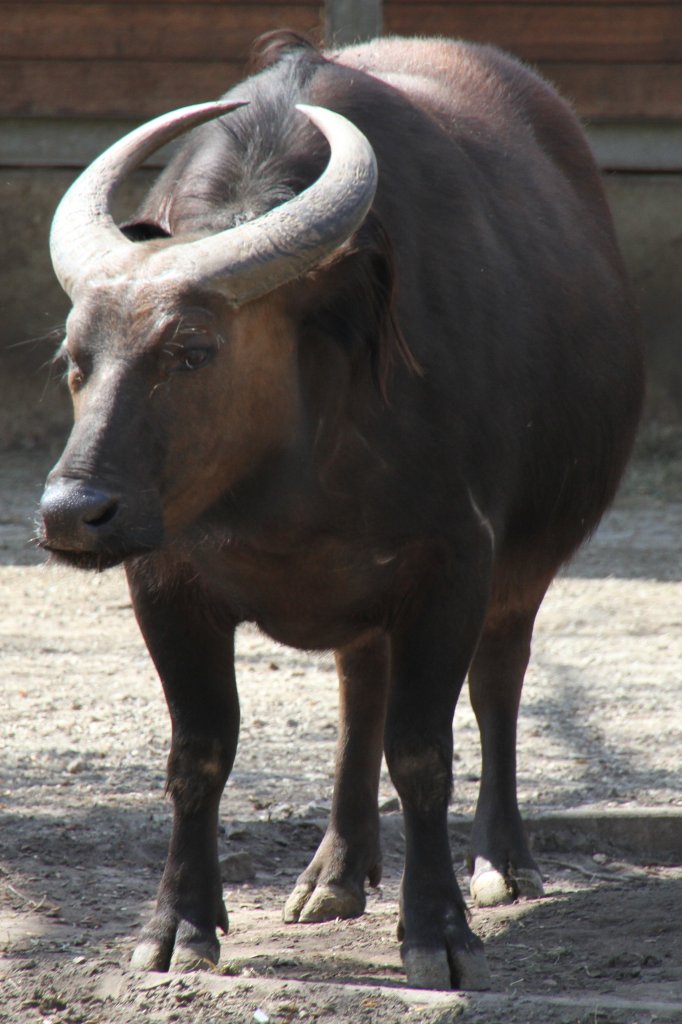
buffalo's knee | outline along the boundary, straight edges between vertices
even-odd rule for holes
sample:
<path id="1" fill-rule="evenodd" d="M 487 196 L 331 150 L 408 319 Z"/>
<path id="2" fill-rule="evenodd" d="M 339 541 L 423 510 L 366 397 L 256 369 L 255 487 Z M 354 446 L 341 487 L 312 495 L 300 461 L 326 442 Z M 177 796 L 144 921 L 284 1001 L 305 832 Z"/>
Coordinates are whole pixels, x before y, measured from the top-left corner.
<path id="1" fill-rule="evenodd" d="M 444 745 L 435 744 L 423 745 L 410 741 L 401 741 L 387 744 L 386 757 L 390 775 L 405 807 L 427 813 L 448 804 L 452 787 L 451 750 Z"/>
<path id="2" fill-rule="evenodd" d="M 167 778 L 167 789 L 176 807 L 188 813 L 192 813 L 216 796 L 220 797 L 231 768 L 232 758 L 226 751 L 225 745 L 216 740 L 194 739 L 189 741 L 173 742 L 168 761 Z"/>

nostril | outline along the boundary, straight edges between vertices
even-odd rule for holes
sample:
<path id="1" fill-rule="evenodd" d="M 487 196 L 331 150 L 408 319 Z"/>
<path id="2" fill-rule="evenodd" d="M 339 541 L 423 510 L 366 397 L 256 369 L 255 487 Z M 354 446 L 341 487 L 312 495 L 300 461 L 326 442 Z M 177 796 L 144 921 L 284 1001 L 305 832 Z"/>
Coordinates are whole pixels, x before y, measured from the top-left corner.
<path id="1" fill-rule="evenodd" d="M 97 486 L 67 477 L 49 483 L 43 496 L 40 508 L 43 525 L 44 546 L 52 550 L 85 551 L 96 550 L 102 543 L 108 543 L 117 523 L 121 508 L 119 496 Z"/>
<path id="2" fill-rule="evenodd" d="M 91 527 L 99 528 L 106 525 L 113 519 L 117 512 L 118 508 L 118 503 L 115 499 L 111 498 L 101 502 L 96 506 L 87 510 L 82 516 L 82 522 Z"/>

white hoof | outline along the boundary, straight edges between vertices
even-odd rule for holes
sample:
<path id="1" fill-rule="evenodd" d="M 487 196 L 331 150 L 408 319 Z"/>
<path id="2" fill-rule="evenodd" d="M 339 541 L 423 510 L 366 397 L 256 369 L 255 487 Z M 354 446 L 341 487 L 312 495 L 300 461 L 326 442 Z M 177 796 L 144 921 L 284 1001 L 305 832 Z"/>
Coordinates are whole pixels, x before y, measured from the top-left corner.
<path id="1" fill-rule="evenodd" d="M 479 907 L 490 907 L 511 903 L 515 897 L 513 886 L 502 874 L 493 868 L 491 868 L 471 877 L 470 888 L 471 897 Z"/>

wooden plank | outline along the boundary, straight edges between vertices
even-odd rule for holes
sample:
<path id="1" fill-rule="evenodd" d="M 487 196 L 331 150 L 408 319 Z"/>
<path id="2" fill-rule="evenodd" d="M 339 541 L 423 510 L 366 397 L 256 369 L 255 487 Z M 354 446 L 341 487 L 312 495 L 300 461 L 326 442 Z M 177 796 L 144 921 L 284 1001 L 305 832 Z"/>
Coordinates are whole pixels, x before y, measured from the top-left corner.
<path id="1" fill-rule="evenodd" d="M 639 7 L 659 5 L 666 0 L 589 0 L 590 6 L 599 7 L 607 7 L 615 5 L 629 5 Z M 534 5 L 535 6 L 561 5 L 569 8 L 573 6 L 572 0 L 504 0 L 504 5 L 509 7 Z M 383 0 L 385 9 L 397 6 L 420 6 L 433 4 L 434 0 Z M 460 6 L 470 6 L 475 7 L 500 4 L 500 0 L 458 0 Z M 51 0 L 36 0 L 39 2 L 51 2 Z M 445 4 L 445 0 L 440 1 Z"/>
<path id="2" fill-rule="evenodd" d="M 244 0 L 239 3 L 194 2 L 188 3 L 149 2 L 65 3 L 55 0 L 0 4 L 0 57 L 20 59 L 114 58 L 145 59 L 161 55 L 166 59 L 240 59 L 254 36 L 281 25 L 319 34 L 323 6 L 281 2 L 255 3 Z M 682 2 L 652 3 L 608 0 L 595 3 L 520 2 L 481 0 L 483 8 L 471 3 L 395 2 L 385 4 L 385 31 L 409 34 L 440 34 L 494 42 L 529 59 L 661 61 L 682 59 Z"/>
<path id="3" fill-rule="evenodd" d="M 142 60 L 160 58 L 167 60 L 232 60 L 245 58 L 257 35 L 283 25 L 303 32 L 314 32 L 321 29 L 321 11 L 312 6 L 232 3 L 220 6 L 147 3 L 124 4 L 92 3 L 85 7 L 80 4 L 64 3 L 39 6 L 6 3 L 1 7 L 0 58 L 62 60 L 69 59 Z"/>
<path id="4" fill-rule="evenodd" d="M 570 100 L 581 117 L 594 121 L 640 121 L 645 122 L 682 121 L 682 64 L 654 65 L 600 65 L 596 64 L 578 65 L 560 62 L 539 64 L 538 69 L 555 84 L 563 96 Z"/>
<path id="5" fill-rule="evenodd" d="M 387 4 L 384 10 L 384 32 L 405 35 L 441 35 L 494 43 L 529 60 L 631 62 L 682 61 L 682 2 L 672 2 L 638 6 L 627 4 L 596 5 L 587 3 L 533 4 L 486 3 L 484 8 L 465 3 L 418 3 L 413 5 Z"/>
<path id="6" fill-rule="evenodd" d="M 374 38 L 382 33 L 382 0 L 325 0 L 325 40 L 329 45 L 340 46 Z"/>
<path id="7" fill-rule="evenodd" d="M 597 7 L 617 5 L 646 6 L 660 5 L 663 0 L 590 0 L 591 5 Z M 557 5 L 572 6 L 572 0 L 504 0 L 506 7 L 534 5 L 538 6 Z M 434 0 L 383 0 L 384 9 L 395 6 L 417 6 L 433 4 Z M 229 6 L 233 0 L 183 0 L 183 5 Z M 41 7 L 58 4 L 62 4 L 65 0 L 24 0 L 24 7 L 36 6 Z M 459 0 L 460 5 L 476 7 L 493 4 L 499 4 L 501 0 Z M 325 0 L 296 0 L 298 6 L 321 8 Z M 242 6 L 261 6 L 264 0 L 238 0 Z M 89 8 L 92 0 L 71 0 L 74 4 Z M 290 4 L 292 0 L 266 0 L 269 5 Z M 123 6 L 130 4 L 131 0 L 109 0 L 110 3 Z M 167 4 L 169 0 L 145 0 L 145 2 L 162 6 Z M 0 13 L 8 1 L 0 0 Z"/>
<path id="8" fill-rule="evenodd" d="M 2 118 L 0 122 L 0 168 L 82 168 L 113 143 L 135 127 L 136 121 L 114 119 Z M 629 124 L 608 122 L 588 125 L 589 141 L 598 163 L 603 169 L 636 172 L 682 173 L 682 124 L 644 124 L 640 122 Z M 147 168 L 164 166 L 168 153 L 167 147 L 152 156 L 145 164 Z"/>
<path id="9" fill-rule="evenodd" d="M 82 167 L 87 165 L 100 153 L 135 127 L 137 122 L 123 119 L 106 119 L 68 118 L 64 119 L 52 118 L 3 118 L 0 122 L 0 167 Z M 157 166 L 160 162 L 158 150 L 153 163 Z"/>
<path id="10" fill-rule="evenodd" d="M 182 6 L 188 6 L 199 5 L 203 6 L 224 7 L 233 6 L 232 0 L 182 0 Z M 64 0 L 24 0 L 23 7 L 27 8 L 32 7 L 59 6 L 64 4 Z M 322 8 L 324 0 L 296 0 L 296 6 L 314 8 L 318 10 Z M 238 0 L 240 7 L 258 7 L 265 6 L 263 0 Z M 291 5 L 292 0 L 266 0 L 267 6 Z M 78 6 L 89 9 L 92 5 L 91 0 L 71 0 L 73 6 Z M 111 4 L 119 6 L 130 6 L 132 0 L 107 0 Z M 161 6 L 168 6 L 169 0 L 144 0 L 145 3 Z M 0 20 L 4 7 L 15 5 L 7 0 L 0 0 Z M 547 0 L 539 0 L 539 2 L 547 2 Z M 550 2 L 558 2 L 558 0 L 550 0 Z"/>
<path id="11" fill-rule="evenodd" d="M 245 76 L 244 63 L 216 62 L 112 62 L 90 61 L 71 62 L 49 61 L 0 61 L 0 116 L 148 118 L 182 105 L 215 99 Z"/>
<path id="12" fill-rule="evenodd" d="M 59 62 L 26 62 L 0 61 L 0 116 L 40 116 L 145 118 L 184 104 L 216 98 L 245 76 L 244 62 Z M 644 122 L 682 120 L 682 65 L 576 65 L 568 63 L 543 63 L 539 68 L 575 106 L 581 117 L 597 120 L 640 120 Z"/>
<path id="13" fill-rule="evenodd" d="M 625 5 L 640 7 L 660 5 L 663 0 L 590 0 L 590 5 L 597 7 L 621 6 Z M 572 0 L 504 0 L 505 6 L 540 6 L 555 5 L 572 6 Z M 383 0 L 384 9 L 396 6 L 413 6 L 432 5 L 435 0 Z M 182 0 L 185 6 L 197 5 L 210 6 L 229 6 L 233 0 Z M 500 4 L 500 0 L 459 0 L 460 5 L 476 7 Z M 64 0 L 24 0 L 24 7 L 58 5 L 63 4 Z M 321 9 L 325 0 L 296 0 L 297 5 Z M 264 0 L 238 0 L 242 6 L 261 6 Z M 291 5 L 291 0 L 266 0 L 269 5 Z M 91 7 L 91 0 L 71 0 L 76 6 Z M 112 4 L 124 6 L 129 5 L 132 0 L 107 0 Z M 144 0 L 147 3 L 165 6 L 169 0 Z M 0 13 L 5 6 L 8 0 L 0 0 Z"/>
<path id="14" fill-rule="evenodd" d="M 628 124 L 610 122 L 599 124 L 592 123 L 586 127 L 591 148 L 599 165 L 602 169 L 644 173 L 649 172 L 682 173 L 682 124 L 643 124 L 639 122 Z"/>

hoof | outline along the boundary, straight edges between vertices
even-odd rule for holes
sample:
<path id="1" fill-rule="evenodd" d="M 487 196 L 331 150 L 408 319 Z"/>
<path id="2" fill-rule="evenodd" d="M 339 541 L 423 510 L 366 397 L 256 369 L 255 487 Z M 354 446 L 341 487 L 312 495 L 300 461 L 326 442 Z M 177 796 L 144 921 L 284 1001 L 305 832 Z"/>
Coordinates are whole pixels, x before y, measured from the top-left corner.
<path id="1" fill-rule="evenodd" d="M 453 970 L 456 976 L 456 988 L 467 991 L 483 991 L 491 988 L 491 977 L 486 958 L 482 951 L 459 950 L 453 955 Z"/>
<path id="2" fill-rule="evenodd" d="M 307 883 L 297 885 L 285 905 L 283 915 L 285 923 L 317 923 L 341 918 L 345 919 L 361 916 L 365 908 L 364 893 L 361 899 L 356 893 L 332 883 L 315 886 Z"/>
<path id="3" fill-rule="evenodd" d="M 438 990 L 450 990 L 454 988 L 467 991 L 479 991 L 489 989 L 491 985 L 490 973 L 484 954 L 479 951 L 460 950 L 454 953 L 452 959 L 452 969 L 447 952 L 443 949 L 426 949 L 414 948 L 403 951 L 402 957 L 408 983 L 411 987 Z"/>
<path id="4" fill-rule="evenodd" d="M 515 895 L 511 883 L 499 872 L 492 868 L 473 876 L 470 883 L 470 890 L 471 896 L 479 907 L 488 907 L 501 905 L 513 902 Z"/>
<path id="5" fill-rule="evenodd" d="M 450 990 L 452 986 L 450 968 L 446 951 L 442 949 L 425 949 L 415 948 L 402 951 L 402 959 L 408 983 L 411 987 L 427 989 L 444 990 Z"/>
<path id="6" fill-rule="evenodd" d="M 181 921 L 177 929 L 174 947 L 169 966 L 170 971 L 180 973 L 186 973 L 199 970 L 207 970 L 212 971 L 218 963 L 220 955 L 220 943 L 214 931 L 199 929 L 185 921 Z"/>
<path id="7" fill-rule="evenodd" d="M 533 869 L 517 869 L 512 872 L 512 877 L 518 891 L 518 895 L 528 898 L 541 898 L 545 896 L 545 892 L 542 878 L 539 872 Z"/>
<path id="8" fill-rule="evenodd" d="M 544 889 L 540 873 L 533 869 L 512 869 L 508 878 L 493 868 L 489 868 L 472 877 L 470 884 L 471 896 L 479 907 L 489 907 L 507 904 L 521 896 L 529 898 L 538 898 L 544 896 Z"/>
<path id="9" fill-rule="evenodd" d="M 219 959 L 213 949 L 206 944 L 206 948 L 186 946 L 179 946 L 174 949 L 169 968 L 170 972 L 185 973 L 196 971 L 214 971 Z"/>
<path id="10" fill-rule="evenodd" d="M 168 964 L 168 956 L 167 952 L 159 942 L 147 941 L 142 941 L 136 947 L 131 958 L 131 969 L 136 970 L 150 972 L 155 971 L 166 972 Z"/>
<path id="11" fill-rule="evenodd" d="M 183 973 L 199 970 L 213 970 L 219 961 L 220 945 L 217 936 L 207 930 L 201 931 L 183 920 L 179 925 L 172 923 L 156 934 L 144 934 L 134 950 L 131 960 L 131 966 L 133 970 L 165 972 L 170 971 Z"/>

